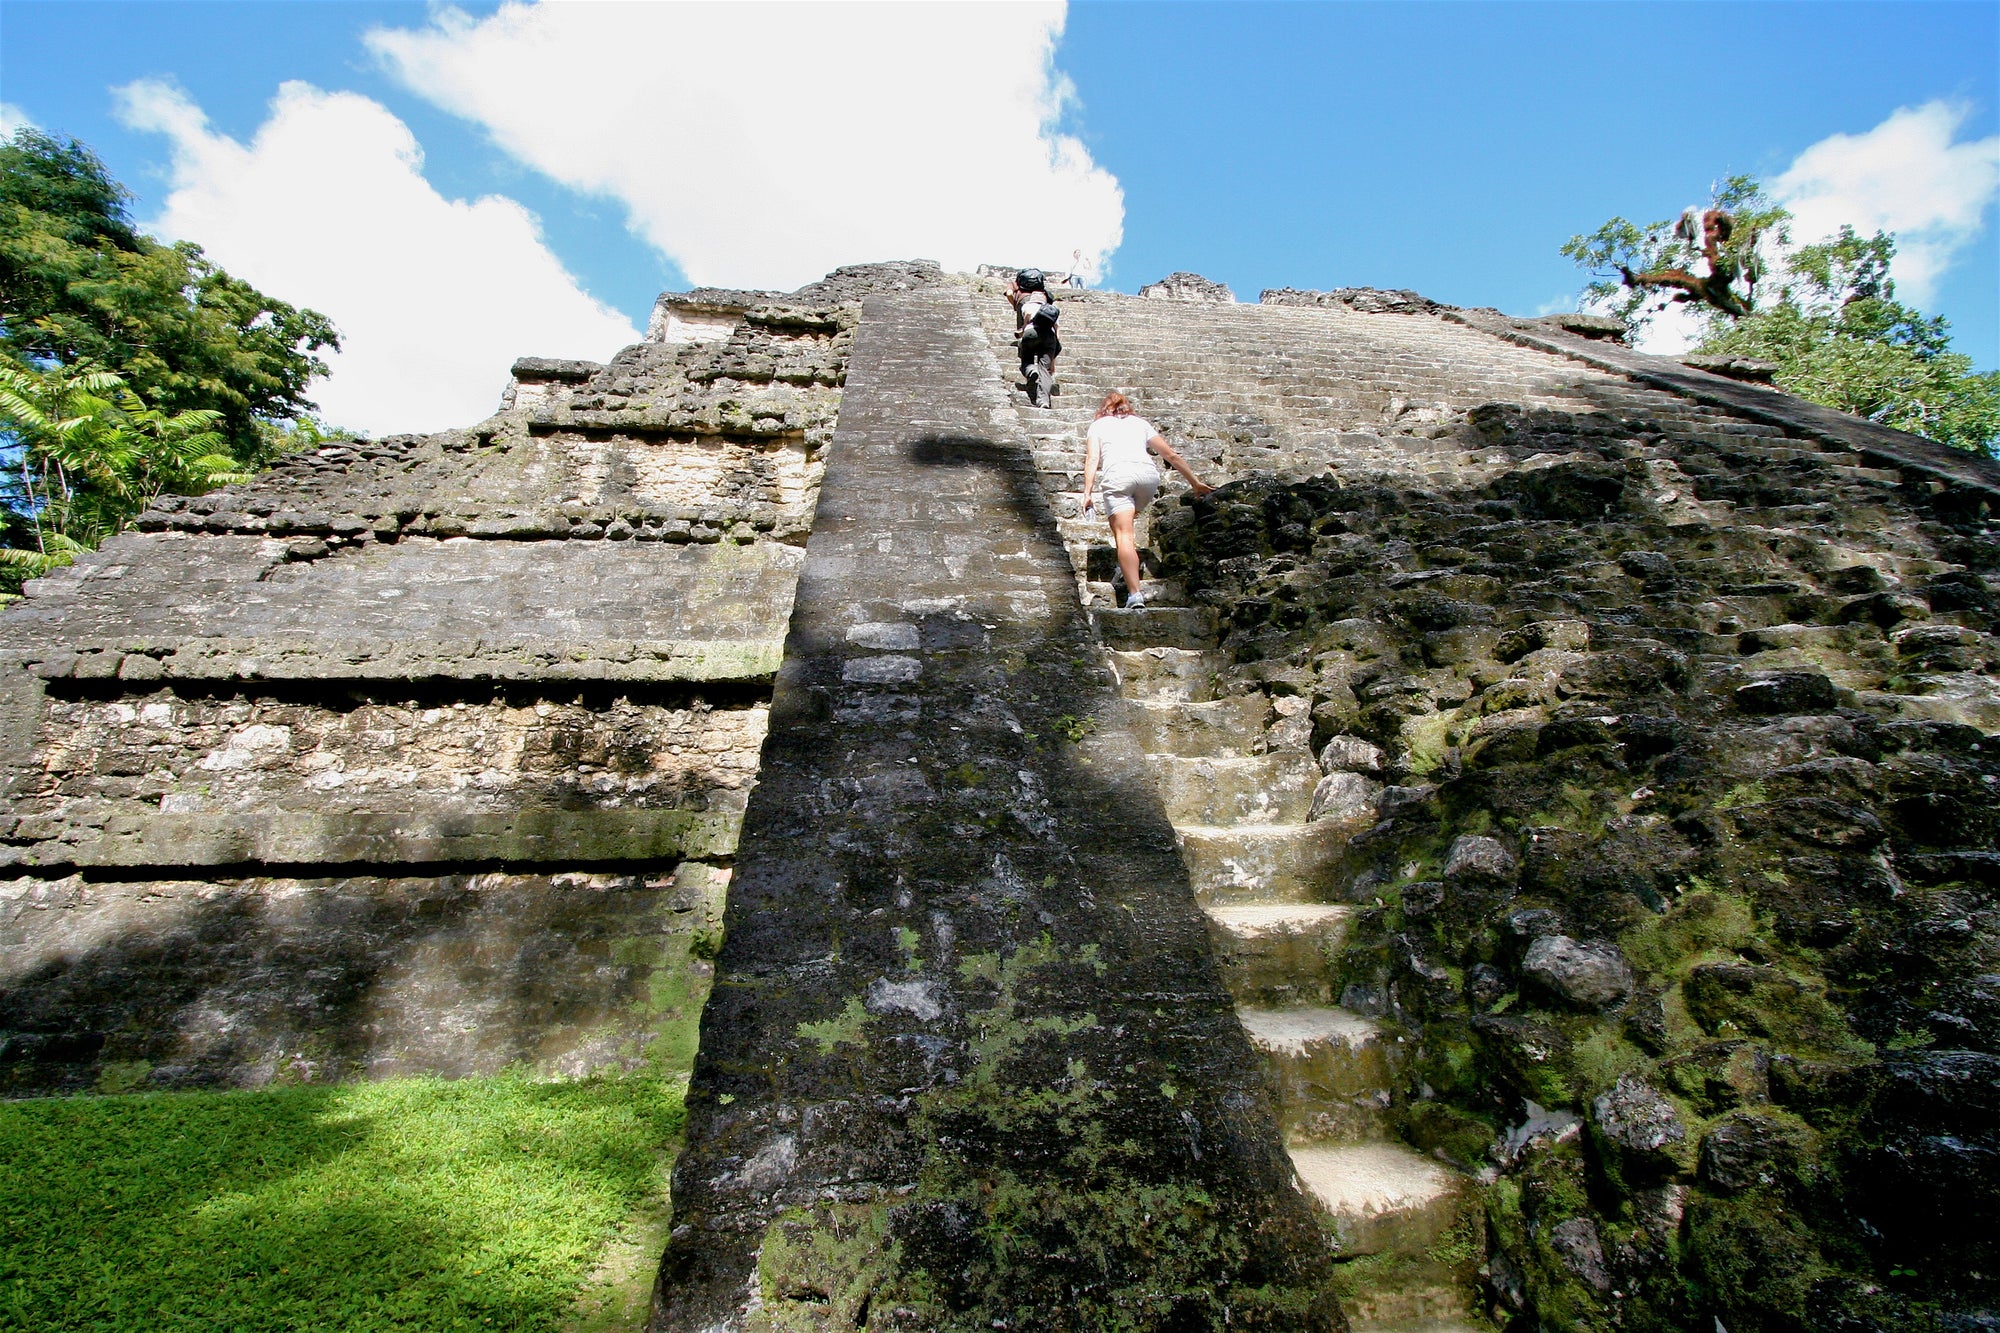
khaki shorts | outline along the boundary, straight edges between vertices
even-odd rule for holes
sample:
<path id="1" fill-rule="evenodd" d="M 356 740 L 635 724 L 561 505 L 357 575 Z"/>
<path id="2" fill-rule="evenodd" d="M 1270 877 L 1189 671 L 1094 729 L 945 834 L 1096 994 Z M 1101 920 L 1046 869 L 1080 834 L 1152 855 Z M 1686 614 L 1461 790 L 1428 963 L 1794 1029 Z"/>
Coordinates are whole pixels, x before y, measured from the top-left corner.
<path id="1" fill-rule="evenodd" d="M 1161 480 L 1157 471 L 1128 477 L 1106 477 L 1099 479 L 1102 510 L 1107 515 L 1123 511 L 1143 511 L 1157 494 Z"/>

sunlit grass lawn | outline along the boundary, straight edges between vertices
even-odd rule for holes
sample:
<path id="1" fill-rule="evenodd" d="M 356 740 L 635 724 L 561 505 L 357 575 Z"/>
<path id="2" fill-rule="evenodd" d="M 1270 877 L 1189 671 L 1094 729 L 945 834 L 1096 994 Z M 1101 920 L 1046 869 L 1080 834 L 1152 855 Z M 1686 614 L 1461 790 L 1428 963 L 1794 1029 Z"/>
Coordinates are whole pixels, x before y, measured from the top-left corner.
<path id="1" fill-rule="evenodd" d="M 0 1330 L 329 1330 L 560 1330 L 571 1324 L 609 1241 L 636 1218 L 656 1216 L 683 1116 L 680 1085 L 647 1078 L 548 1084 L 507 1076 L 457 1081 L 421 1079 L 327 1088 L 64 1098 L 0 1102 Z"/>

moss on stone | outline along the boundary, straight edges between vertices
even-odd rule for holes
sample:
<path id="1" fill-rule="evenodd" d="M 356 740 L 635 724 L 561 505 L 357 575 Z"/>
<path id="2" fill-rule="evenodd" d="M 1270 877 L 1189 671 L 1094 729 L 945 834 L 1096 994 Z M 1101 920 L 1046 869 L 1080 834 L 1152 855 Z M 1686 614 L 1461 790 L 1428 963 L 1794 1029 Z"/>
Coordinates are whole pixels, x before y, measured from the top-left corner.
<path id="1" fill-rule="evenodd" d="M 1339 978 L 1388 1010 L 1413 1039 L 1394 1122 L 1418 1146 L 1479 1157 L 1536 1102 L 1591 1119 L 1593 1096 L 1628 1076 L 1675 1107 L 1685 1135 L 1630 1180 L 1595 1128 L 1578 1145 L 1491 1153 L 1494 1283 L 1530 1328 L 1727 1329 L 1931 1328 L 1932 1300 L 1970 1310 L 1992 1305 L 1993 1277 L 1951 1238 L 1990 1223 L 1995 1193 L 1979 1167 L 1998 1141 L 1958 1080 L 2000 1042 L 1991 1001 L 1993 791 L 2000 769 L 1990 730 L 1949 724 L 1872 625 L 1833 623 L 1876 613 L 1847 594 L 1825 552 L 1886 550 L 1920 614 L 1919 561 L 2000 569 L 1993 523 L 1904 494 L 1857 508 L 1816 461 L 1681 439 L 1664 423 L 1497 411 L 1545 452 L 1584 459 L 1446 490 L 1326 478 L 1245 480 L 1155 523 L 1169 571 L 1225 615 L 1243 679 L 1320 679 L 1310 705 L 1322 744 L 1333 723 L 1392 752 L 1385 781 L 1434 787 L 1357 836 L 1341 867 L 1360 904 Z M 1631 1000 L 1592 1014 L 1544 1014 L 1518 974 L 1529 939 L 1548 930 L 1619 945 L 1638 977 Z M 1560 522 L 1554 510 L 1637 475 L 1627 458 L 1659 448 L 1702 501 L 1817 507 L 1813 540 L 1761 517 L 1666 524 L 1623 503 Z M 1967 698 L 1990 698 L 1991 577 L 1953 569 L 1930 618 L 1964 656 L 1935 664 Z M 1522 861 L 1517 885 L 1431 884 L 1442 849 L 1467 832 L 1499 837 Z M 1740 694 L 1767 667 L 1813 673 Z M 1920 1180 L 1931 1206 L 1902 1207 Z"/>
<path id="2" fill-rule="evenodd" d="M 756 1279 L 763 1306 L 748 1318 L 748 1333 L 848 1333 L 866 1327 L 873 1298 L 884 1274 L 894 1268 L 898 1250 L 888 1239 L 887 1210 L 876 1205 L 831 1205 L 789 1210 L 766 1228 L 759 1251 Z"/>
<path id="3" fill-rule="evenodd" d="M 1830 1274 L 1805 1220 L 1777 1191 L 1761 1190 L 1730 1198 L 1698 1194 L 1689 1207 L 1686 1229 L 1687 1270 L 1700 1299 L 1717 1310 L 1726 1326 L 1776 1330 L 1804 1330 L 1810 1327 L 1804 1317 L 1813 1285 Z"/>
<path id="4" fill-rule="evenodd" d="M 1324 1314 L 1328 1293 L 1269 1272 L 1261 1282 L 1244 1233 L 1231 1221 L 1229 1205 L 1198 1186 L 1158 1176 L 1152 1141 L 1115 1134 L 1102 1110 L 1120 1098 L 1117 1074 L 1072 1056 L 1053 1077 L 1046 1062 L 1064 1038 L 1097 1025 L 1094 1015 L 1051 1016 L 1036 995 L 1067 969 L 1102 970 L 1096 949 L 1063 950 L 1047 934 L 1009 953 L 977 953 L 959 961 L 961 977 L 992 986 L 994 1003 L 967 1015 L 969 1061 L 958 1080 L 918 1094 L 910 1134 L 927 1148 L 915 1191 L 890 1203 L 794 1210 L 769 1229 L 758 1269 L 768 1333 L 859 1329 L 874 1315 L 899 1328 L 953 1331 L 989 1330 L 997 1319 L 1014 1328 L 1068 1327 L 1131 1333 L 1168 1328 L 1297 1328 Z M 842 1041 L 857 1041 L 868 1014 L 856 1000 L 840 1018 L 800 1028 L 829 1051 Z M 1140 1069 L 1121 1081 L 1159 1086 L 1164 1072 Z M 976 1155 L 954 1148 L 969 1142 L 987 1146 Z"/>

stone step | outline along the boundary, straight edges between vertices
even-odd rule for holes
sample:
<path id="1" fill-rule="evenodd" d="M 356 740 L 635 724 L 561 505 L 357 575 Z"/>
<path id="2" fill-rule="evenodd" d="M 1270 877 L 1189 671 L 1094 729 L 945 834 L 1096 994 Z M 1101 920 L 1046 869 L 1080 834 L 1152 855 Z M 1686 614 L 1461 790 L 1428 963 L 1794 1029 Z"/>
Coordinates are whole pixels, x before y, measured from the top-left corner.
<path id="1" fill-rule="evenodd" d="M 1251 693 L 1203 702 L 1133 699 L 1130 717 L 1135 739 L 1141 749 L 1150 754 L 1198 758 L 1248 757 L 1253 744 L 1262 737 L 1271 704 L 1263 693 Z M 1101 616 L 1128 616 L 1173 615 L 1173 611 L 1147 612 L 1093 612 Z"/>
<path id="2" fill-rule="evenodd" d="M 1095 607 L 1091 612 L 1101 640 L 1107 647 L 1125 649 L 1153 646 L 1188 648 L 1206 648 L 1215 646 L 1218 636 L 1218 620 L 1215 611 L 1205 607 L 1149 607 L 1138 612 Z"/>
<path id="3" fill-rule="evenodd" d="M 1420 1256 L 1454 1227 L 1466 1199 L 1465 1180 L 1444 1164 L 1397 1143 L 1382 1141 L 1345 1144 L 1292 1145 L 1288 1150 L 1299 1181 L 1321 1211 L 1342 1257 L 1378 1254 Z"/>
<path id="4" fill-rule="evenodd" d="M 1382 1139 L 1402 1044 L 1377 1021 L 1334 1007 L 1265 1009 L 1239 1007 L 1238 1016 L 1250 1039 L 1272 1071 L 1280 1123 L 1292 1143 Z"/>
<path id="5" fill-rule="evenodd" d="M 1311 824 L 1237 827 L 1189 826 L 1176 828 L 1191 883 L 1201 903 L 1216 906 L 1250 903 L 1315 903 L 1336 897 L 1332 890 L 1337 865 L 1353 830 L 1350 826 L 1324 821 Z"/>
<path id="6" fill-rule="evenodd" d="M 1352 1293 L 1343 1293 L 1342 1307 L 1349 1317 L 1350 1333 L 1491 1333 L 1491 1327 L 1470 1312 L 1477 1272 L 1461 1283 L 1442 1278 L 1411 1284 L 1400 1283 L 1392 1288 L 1380 1290 L 1364 1287 Z"/>
<path id="7" fill-rule="evenodd" d="M 1222 650 L 1195 650 L 1160 647 L 1132 650 L 1110 650 L 1108 655 L 1117 674 L 1122 690 L 1130 699 L 1160 702 L 1204 702 L 1212 699 L 1216 674 L 1228 664 L 1231 656 Z"/>
<path id="8" fill-rule="evenodd" d="M 1311 806 L 1313 793 L 1321 775 L 1316 765 L 1303 752 L 1234 758 L 1196 757 L 1166 754 L 1150 755 L 1154 776 L 1170 820 L 1176 824 L 1206 826 L 1291 824 L 1304 823 Z"/>
<path id="9" fill-rule="evenodd" d="M 1216 958 L 1230 992 L 1239 1005 L 1274 1009 L 1301 1006 L 1326 1006 L 1334 999 L 1336 961 L 1349 936 L 1355 908 L 1331 904 L 1242 903 L 1207 907 Z"/>
<path id="10" fill-rule="evenodd" d="M 1188 605 L 1187 595 L 1181 584 L 1171 581 L 1142 578 L 1141 587 L 1148 607 L 1167 608 L 1184 607 Z M 1087 582 L 1085 588 L 1091 599 L 1090 604 L 1107 608 L 1122 605 L 1123 585 L 1100 580 Z"/>
<path id="11" fill-rule="evenodd" d="M 1057 525 L 1059 535 L 1066 545 L 1081 544 L 1111 548 L 1111 539 L 1108 526 L 1100 514 L 1087 518 L 1081 516 L 1058 518 Z"/>

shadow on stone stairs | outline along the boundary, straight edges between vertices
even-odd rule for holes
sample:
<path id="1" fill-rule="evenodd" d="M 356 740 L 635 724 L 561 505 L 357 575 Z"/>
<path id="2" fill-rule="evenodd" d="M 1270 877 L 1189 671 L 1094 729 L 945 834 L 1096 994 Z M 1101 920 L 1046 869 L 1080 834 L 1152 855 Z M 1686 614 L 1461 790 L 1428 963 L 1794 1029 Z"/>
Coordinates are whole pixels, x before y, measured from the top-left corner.
<path id="1" fill-rule="evenodd" d="M 1341 1263 L 1342 1301 L 1357 1333 L 1459 1333 L 1485 1327 L 1473 1310 L 1484 1226 L 1477 1199 L 1462 1174 L 1394 1139 L 1388 1120 L 1404 1042 L 1390 1025 L 1337 1006 L 1335 968 L 1357 909 L 1339 902 L 1335 866 L 1350 839 L 1368 818 L 1311 817 L 1321 772 L 1309 749 L 1309 726 L 1284 726 L 1293 700 L 1274 700 L 1262 692 L 1220 693 L 1232 655 L 1220 646 L 1216 612 L 1196 606 L 1173 583 L 1147 578 L 1145 609 L 1124 610 L 1113 586 L 1108 531 L 1101 520 L 1065 517 L 1058 523 L 1093 624 L 1132 712 L 1133 728 L 1163 799 L 1246 1036 L 1266 1062 L 1298 1186 L 1316 1206 Z M 1081 356 L 1054 409 L 1033 409 L 1018 389 L 1011 395 L 1035 447 L 1037 471 L 1060 515 L 1081 509 L 1082 434 L 1108 385 L 1091 382 Z M 1010 365 L 1012 323 L 998 298 L 980 307 L 997 360 Z"/>

